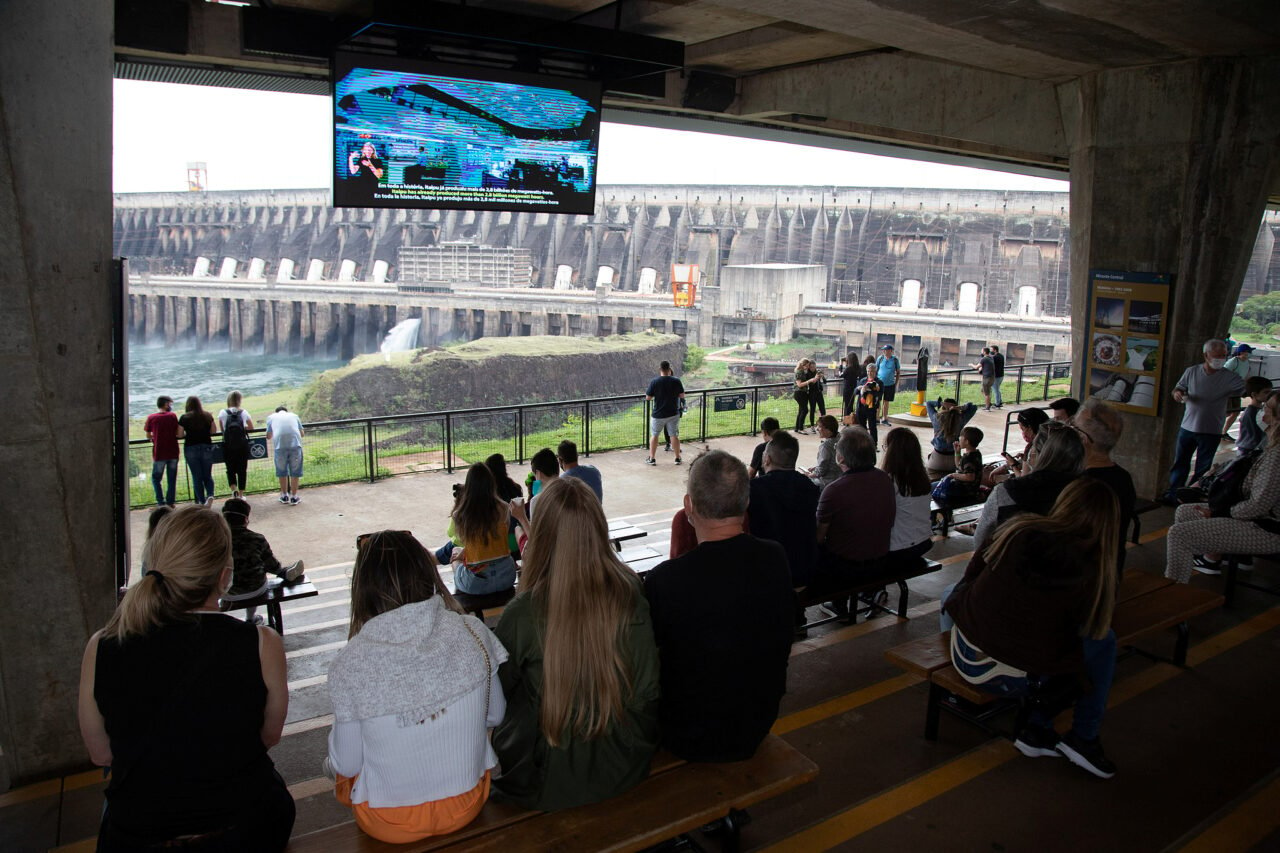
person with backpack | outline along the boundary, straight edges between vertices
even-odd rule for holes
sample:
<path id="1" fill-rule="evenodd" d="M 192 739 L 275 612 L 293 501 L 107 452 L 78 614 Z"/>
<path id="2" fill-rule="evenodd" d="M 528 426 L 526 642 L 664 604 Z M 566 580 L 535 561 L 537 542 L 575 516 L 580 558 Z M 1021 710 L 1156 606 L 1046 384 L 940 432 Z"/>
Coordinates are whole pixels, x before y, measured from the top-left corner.
<path id="1" fill-rule="evenodd" d="M 1179 505 L 1175 513 L 1175 522 L 1168 532 L 1166 576 L 1180 583 L 1188 583 L 1193 570 L 1205 574 L 1220 574 L 1220 554 L 1256 555 L 1280 552 L 1280 395 L 1273 395 L 1267 398 L 1263 414 L 1266 436 L 1263 449 L 1255 456 L 1238 458 L 1227 470 L 1233 471 L 1233 477 L 1227 478 L 1225 469 L 1219 476 L 1219 480 L 1236 478 L 1247 465 L 1247 471 L 1237 491 L 1212 489 L 1207 502 Z"/>
<path id="2" fill-rule="evenodd" d="M 249 431 L 253 429 L 253 422 L 251 416 L 241 408 L 242 396 L 240 391 L 234 390 L 228 394 L 226 408 L 219 411 L 217 418 L 223 437 L 223 457 L 229 486 L 232 490 L 234 498 L 242 498 L 246 487 L 247 467 L 250 455 Z"/>

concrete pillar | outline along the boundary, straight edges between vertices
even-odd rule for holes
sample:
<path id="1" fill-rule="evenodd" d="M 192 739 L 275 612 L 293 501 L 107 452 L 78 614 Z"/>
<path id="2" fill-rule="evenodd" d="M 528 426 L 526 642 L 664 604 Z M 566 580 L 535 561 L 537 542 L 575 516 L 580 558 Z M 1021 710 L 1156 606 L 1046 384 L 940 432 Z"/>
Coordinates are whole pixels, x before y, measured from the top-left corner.
<path id="1" fill-rule="evenodd" d="M 318 357 L 328 357 L 333 330 L 333 323 L 332 306 L 326 302 L 317 302 L 315 305 L 313 325 L 314 333 L 314 352 Z"/>
<path id="2" fill-rule="evenodd" d="M 149 295 L 146 299 L 145 316 L 145 342 L 150 343 L 155 343 L 161 340 L 163 335 L 162 322 L 162 310 L 161 297 Z"/>
<path id="3" fill-rule="evenodd" d="M 207 340 L 211 342 L 227 336 L 227 307 L 228 300 L 212 296 L 209 300 L 208 315 L 208 325 Z"/>
<path id="4" fill-rule="evenodd" d="M 9 404 L 23 413 L 0 432 L 0 464 L 9 487 L 0 490 L 0 517 L 4 518 L 5 552 L 0 567 L 0 751 L 0 787 L 55 776 L 89 764 L 75 718 L 80 661 L 87 637 L 105 624 L 115 606 L 111 462 L 111 135 L 113 5 L 50 0 L 41 3 L 0 3 L 0 257 L 0 333 L 5 343 L 0 359 Z"/>
<path id="5" fill-rule="evenodd" d="M 244 343 L 242 331 L 242 314 L 244 302 L 238 299 L 231 299 L 229 303 L 228 318 L 228 327 L 229 349 L 233 352 L 240 352 L 244 347 Z"/>
<path id="6" fill-rule="evenodd" d="M 356 333 L 355 306 L 350 304 L 336 304 L 334 309 L 337 316 L 338 338 L 337 344 L 339 358 L 348 361 L 353 358 L 356 353 Z"/>
<path id="7" fill-rule="evenodd" d="M 1117 455 L 1132 474 L 1140 496 L 1163 492 L 1183 407 L 1168 398 L 1173 385 L 1185 367 L 1200 361 L 1203 340 L 1226 334 L 1267 196 L 1280 174 L 1280 59 L 1217 59 L 1097 73 L 1079 80 L 1071 165 L 1071 264 L 1073 349 L 1076 354 L 1087 352 L 1087 278 L 1090 268 L 1176 274 L 1167 326 L 1159 418 L 1127 414 L 1125 433 Z M 1076 375 L 1075 393 L 1087 395 L 1086 378 Z"/>
<path id="8" fill-rule="evenodd" d="M 275 302 L 275 334 L 277 345 L 277 352 L 286 354 L 294 351 L 294 341 L 292 333 L 294 317 L 294 302 Z"/>
<path id="9" fill-rule="evenodd" d="M 262 330 L 263 348 L 264 354 L 276 354 L 279 349 L 275 317 L 275 312 L 277 304 L 274 300 L 263 300 L 258 303 Z"/>
<path id="10" fill-rule="evenodd" d="M 194 327 L 194 301 L 189 296 L 175 299 L 174 311 L 175 319 L 175 332 L 177 341 L 181 341 L 187 338 L 192 334 Z"/>
<path id="11" fill-rule="evenodd" d="M 182 300 L 178 297 L 171 297 L 163 297 L 164 307 L 164 336 L 166 345 L 171 346 L 175 344 L 178 336 L 176 312 L 177 304 Z"/>
<path id="12" fill-rule="evenodd" d="M 300 354 L 310 357 L 315 354 L 314 320 L 316 307 L 313 302 L 304 302 L 300 304 L 301 314 L 299 322 Z"/>
<path id="13" fill-rule="evenodd" d="M 208 330 L 209 298 L 205 297 L 197 297 L 195 311 L 195 340 L 197 347 L 203 347 L 208 338 Z"/>

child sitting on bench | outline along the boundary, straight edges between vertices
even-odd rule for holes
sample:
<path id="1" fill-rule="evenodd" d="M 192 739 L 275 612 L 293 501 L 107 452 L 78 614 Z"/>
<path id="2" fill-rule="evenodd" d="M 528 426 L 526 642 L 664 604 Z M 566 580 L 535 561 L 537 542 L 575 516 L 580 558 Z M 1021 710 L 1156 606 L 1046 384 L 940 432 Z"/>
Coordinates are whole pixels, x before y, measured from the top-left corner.
<path id="1" fill-rule="evenodd" d="M 222 597 L 222 602 L 251 600 L 263 594 L 269 588 L 268 573 L 278 576 L 289 586 L 303 578 L 304 562 L 300 560 L 283 567 L 274 555 L 265 537 L 261 534 L 246 528 L 251 509 L 247 501 L 233 497 L 225 502 L 221 511 L 231 531 L 234 571 L 232 586 Z M 247 607 L 246 612 L 246 621 L 262 624 L 262 617 L 255 615 L 256 607 Z"/>

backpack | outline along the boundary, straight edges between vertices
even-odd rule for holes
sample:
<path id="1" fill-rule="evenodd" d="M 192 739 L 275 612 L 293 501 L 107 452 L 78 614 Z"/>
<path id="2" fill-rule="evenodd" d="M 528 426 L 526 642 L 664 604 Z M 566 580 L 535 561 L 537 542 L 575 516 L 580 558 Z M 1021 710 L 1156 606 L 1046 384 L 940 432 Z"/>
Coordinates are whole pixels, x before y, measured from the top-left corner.
<path id="1" fill-rule="evenodd" d="M 1214 517 L 1230 516 L 1230 508 L 1243 499 L 1243 484 L 1251 468 L 1260 454 L 1257 450 L 1231 461 L 1217 472 L 1210 482 L 1200 484 L 1205 491 L 1207 502 Z"/>
<path id="2" fill-rule="evenodd" d="M 224 451 L 238 452 L 243 455 L 248 454 L 249 450 L 249 441 L 243 420 L 243 410 L 238 409 L 234 411 L 228 411 L 226 423 L 223 430 L 223 447 Z"/>

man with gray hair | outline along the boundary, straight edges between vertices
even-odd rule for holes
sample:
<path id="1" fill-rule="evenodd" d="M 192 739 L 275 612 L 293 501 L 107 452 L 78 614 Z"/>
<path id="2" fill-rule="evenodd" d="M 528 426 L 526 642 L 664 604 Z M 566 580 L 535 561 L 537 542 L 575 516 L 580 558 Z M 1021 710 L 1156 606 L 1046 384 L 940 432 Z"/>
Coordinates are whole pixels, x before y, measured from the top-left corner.
<path id="1" fill-rule="evenodd" d="M 1126 532 L 1133 517 L 1136 500 L 1136 490 L 1130 473 L 1112 459 L 1111 454 L 1123 432 L 1124 422 L 1119 412 L 1096 398 L 1088 398 L 1072 418 L 1071 423 L 1082 436 L 1085 450 L 1085 476 L 1095 477 L 1110 486 L 1117 498 L 1120 516 L 1120 536 L 1117 570 L 1123 571 L 1126 552 L 1125 546 Z"/>
<path id="2" fill-rule="evenodd" d="M 873 574 L 889 550 L 890 536 L 896 514 L 896 502 L 893 482 L 885 472 L 875 467 L 876 453 L 870 434 L 863 427 L 847 427 L 841 431 L 837 447 L 837 461 L 844 473 L 822 491 L 816 512 L 816 539 L 821 549 L 818 564 L 808 588 L 814 593 L 846 587 L 859 577 Z M 848 614 L 847 599 L 832 601 L 826 608 L 837 615 Z"/>
<path id="3" fill-rule="evenodd" d="M 785 691 L 795 598 L 782 546 L 741 532 L 749 494 L 746 465 L 730 454 L 715 450 L 699 455 L 690 466 L 684 509 L 699 541 L 697 547 L 676 559 L 665 561 L 645 576 L 644 584 L 660 658 L 661 697 L 658 709 L 664 747 L 685 760 L 720 762 L 750 759 L 776 720 L 781 697 Z"/>
<path id="4" fill-rule="evenodd" d="M 1244 395 L 1244 381 L 1237 373 L 1224 369 L 1228 353 L 1227 345 L 1222 339 L 1211 339 L 1202 344 L 1203 363 L 1186 368 L 1171 394 L 1174 400 L 1186 406 L 1176 441 L 1175 456 L 1170 472 L 1169 485 L 1162 501 L 1172 506 L 1177 503 L 1176 490 L 1186 485 L 1193 453 L 1196 457 L 1194 479 L 1199 479 L 1211 465 L 1221 440 L 1228 399 Z"/>

